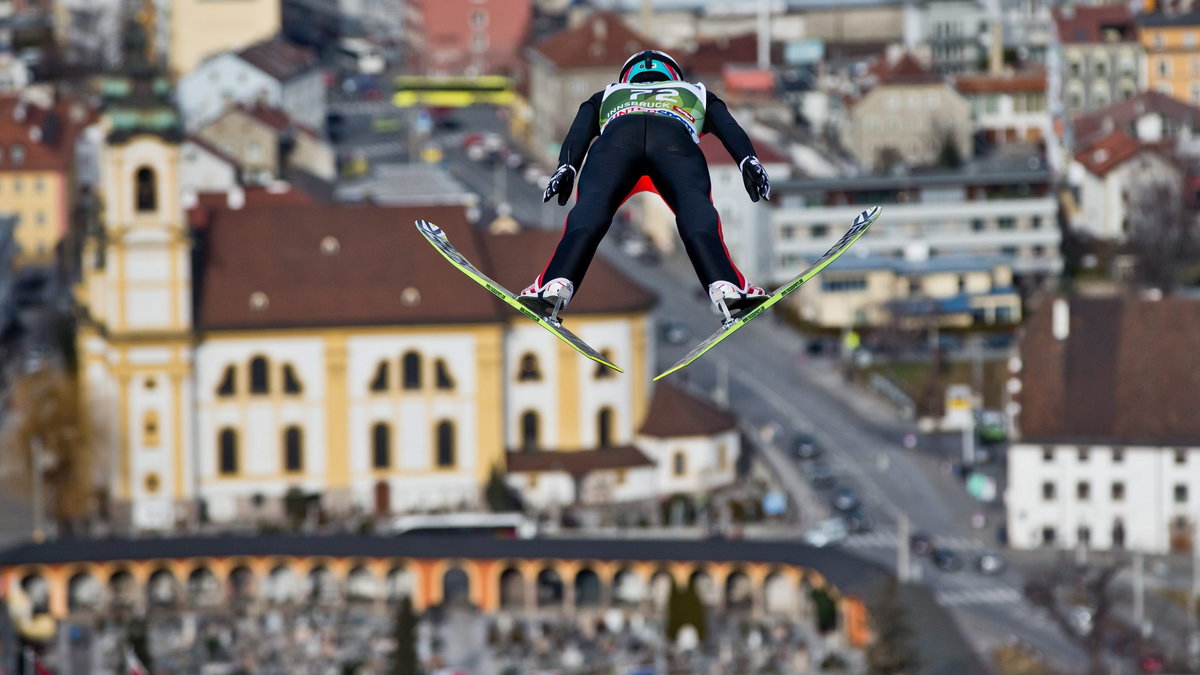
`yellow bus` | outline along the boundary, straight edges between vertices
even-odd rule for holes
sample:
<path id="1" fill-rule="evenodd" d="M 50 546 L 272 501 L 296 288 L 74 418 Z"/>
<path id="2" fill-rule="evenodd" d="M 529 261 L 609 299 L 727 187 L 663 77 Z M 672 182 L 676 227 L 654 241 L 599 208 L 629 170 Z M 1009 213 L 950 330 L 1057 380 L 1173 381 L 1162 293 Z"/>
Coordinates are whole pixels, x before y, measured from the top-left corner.
<path id="1" fill-rule="evenodd" d="M 416 76 L 400 76 L 395 79 L 395 91 L 392 102 L 398 107 L 405 108 L 417 106 L 456 108 L 480 104 L 508 106 L 516 99 L 511 78 L 503 76 L 455 77 Z"/>

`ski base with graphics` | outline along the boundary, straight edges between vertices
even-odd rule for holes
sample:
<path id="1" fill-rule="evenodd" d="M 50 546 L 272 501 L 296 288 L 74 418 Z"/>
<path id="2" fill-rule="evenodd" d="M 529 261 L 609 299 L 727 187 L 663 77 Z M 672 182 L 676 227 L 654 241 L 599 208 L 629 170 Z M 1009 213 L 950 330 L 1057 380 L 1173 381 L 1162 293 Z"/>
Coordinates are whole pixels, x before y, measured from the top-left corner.
<path id="1" fill-rule="evenodd" d="M 654 378 L 656 381 L 691 364 L 722 341 L 798 288 L 839 257 L 855 243 L 878 218 L 881 213 L 881 207 L 877 206 L 867 211 L 861 212 L 855 219 L 851 227 L 825 254 L 806 270 L 776 290 L 764 301 L 733 315 L 731 319 L 725 321 L 721 328 L 712 334 L 671 367 Z"/>
<path id="2" fill-rule="evenodd" d="M 428 221 L 418 220 L 416 224 L 417 229 L 450 263 L 501 300 L 541 326 L 586 357 L 618 372 L 623 372 L 622 369 L 610 362 L 593 348 L 569 330 L 562 326 L 561 322 L 553 323 L 548 320 L 550 304 L 543 301 L 524 301 L 481 272 L 452 245 L 440 227 Z"/>

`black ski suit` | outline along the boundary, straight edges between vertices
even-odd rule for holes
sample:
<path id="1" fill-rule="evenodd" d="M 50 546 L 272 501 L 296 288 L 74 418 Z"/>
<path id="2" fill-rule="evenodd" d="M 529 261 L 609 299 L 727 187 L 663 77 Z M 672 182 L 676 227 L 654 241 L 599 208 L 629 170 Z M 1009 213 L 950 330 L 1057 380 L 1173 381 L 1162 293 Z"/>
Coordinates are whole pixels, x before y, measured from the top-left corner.
<path id="1" fill-rule="evenodd" d="M 733 263 L 723 241 L 718 213 L 711 200 L 711 182 L 707 161 L 686 124 L 670 117 L 648 114 L 632 114 L 613 119 L 600 134 L 600 110 L 604 92 L 598 92 L 582 104 L 560 150 L 560 163 L 578 169 L 586 154 L 588 160 L 579 175 L 576 203 L 566 218 L 563 235 L 552 258 L 537 280 L 538 286 L 559 276 L 570 280 L 578 291 L 587 269 L 618 208 L 634 193 L 646 189 L 657 191 L 674 214 L 683 244 L 705 291 L 712 282 L 725 279 L 743 287 L 746 280 Z M 756 154 L 750 140 L 719 97 L 706 91 L 706 108 L 702 133 L 713 133 L 737 162 Z"/>

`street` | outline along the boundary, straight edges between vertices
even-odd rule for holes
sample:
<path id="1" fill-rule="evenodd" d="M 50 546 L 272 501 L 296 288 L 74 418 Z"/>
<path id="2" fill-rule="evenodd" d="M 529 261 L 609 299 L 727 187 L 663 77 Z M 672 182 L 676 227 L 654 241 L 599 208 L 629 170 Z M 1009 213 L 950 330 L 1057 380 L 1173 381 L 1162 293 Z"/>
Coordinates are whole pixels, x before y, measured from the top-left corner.
<path id="1" fill-rule="evenodd" d="M 897 514 L 908 516 L 912 532 L 925 531 L 963 554 L 994 545 L 991 536 L 982 536 L 970 526 L 970 515 L 980 507 L 953 477 L 940 474 L 934 461 L 904 448 L 901 439 L 912 427 L 898 420 L 892 410 L 843 384 L 835 363 L 804 358 L 804 339 L 768 315 L 743 328 L 742 332 L 678 375 L 703 389 L 714 391 L 722 370 L 728 373 L 728 397 L 732 408 L 751 425 L 761 427 L 778 422 L 788 431 L 803 430 L 815 435 L 838 479 L 857 489 L 876 524 L 875 532 L 851 537 L 844 545 L 866 556 L 895 567 Z M 1054 667 L 1073 673 L 1085 660 L 1084 654 L 1040 611 L 1023 600 L 1021 576 L 1015 569 L 996 577 L 984 577 L 969 569 L 953 573 L 941 572 L 914 555 L 914 581 L 932 585 L 940 601 L 952 611 L 977 649 L 985 654 L 1015 638 L 1036 649 Z M 665 369 L 719 324 L 707 301 L 694 293 L 696 283 L 687 260 L 677 255 L 667 258 L 661 266 L 647 266 L 623 256 L 612 242 L 605 242 L 600 251 L 631 276 L 654 288 L 683 288 L 674 298 L 663 300 L 658 318 L 676 320 L 688 326 L 694 339 L 678 347 L 658 342 L 657 364 Z M 793 495 L 804 490 L 800 473 L 783 472 L 778 475 Z"/>

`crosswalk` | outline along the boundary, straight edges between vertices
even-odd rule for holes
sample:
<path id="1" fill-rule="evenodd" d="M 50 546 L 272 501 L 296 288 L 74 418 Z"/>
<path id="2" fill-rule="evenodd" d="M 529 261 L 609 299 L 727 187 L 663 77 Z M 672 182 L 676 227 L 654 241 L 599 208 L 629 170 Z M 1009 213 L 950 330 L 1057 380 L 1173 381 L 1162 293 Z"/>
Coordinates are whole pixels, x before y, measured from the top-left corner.
<path id="1" fill-rule="evenodd" d="M 977 588 L 954 590 L 940 590 L 936 592 L 936 598 L 941 605 L 948 607 L 991 604 L 1011 604 L 1021 602 L 1023 597 L 1020 591 L 1008 586 L 994 585 Z"/>
<path id="2" fill-rule="evenodd" d="M 361 156 L 367 159 L 392 156 L 404 154 L 408 148 L 406 143 L 398 141 L 384 141 L 373 143 L 349 146 L 344 146 L 343 151 L 353 156 Z"/>
<path id="3" fill-rule="evenodd" d="M 380 116 L 395 112 L 398 108 L 389 100 L 381 100 L 379 101 L 331 101 L 326 104 L 327 112 L 347 115 Z"/>
<path id="4" fill-rule="evenodd" d="M 862 549 L 894 549 L 897 545 L 897 533 L 893 530 L 886 528 L 878 528 L 870 532 L 852 535 L 839 545 L 843 547 Z M 937 545 L 947 547 L 957 552 L 970 551 L 979 551 L 986 548 L 983 542 L 976 537 L 954 536 L 937 536 L 936 541 Z"/>

